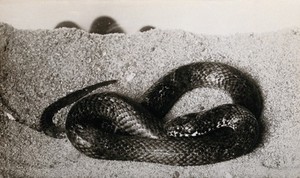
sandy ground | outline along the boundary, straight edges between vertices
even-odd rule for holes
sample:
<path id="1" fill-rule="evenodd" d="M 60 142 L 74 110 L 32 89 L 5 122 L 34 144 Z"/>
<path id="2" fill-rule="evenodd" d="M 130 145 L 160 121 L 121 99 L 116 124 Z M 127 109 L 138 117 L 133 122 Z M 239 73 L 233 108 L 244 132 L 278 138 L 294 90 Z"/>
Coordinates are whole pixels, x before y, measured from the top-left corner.
<path id="1" fill-rule="evenodd" d="M 70 29 L 48 30 L 18 30 L 6 24 L 0 24 L 0 149 L 0 174 L 4 177 L 156 177 L 296 177 L 300 175 L 300 112 L 299 108 L 300 98 L 298 94 L 300 90 L 300 29 L 291 29 L 261 34 L 240 34 L 228 36 L 217 36 L 199 35 L 177 30 L 168 31 L 154 30 L 144 33 L 137 33 L 130 35 L 93 35 L 80 30 Z M 260 84 L 264 98 L 264 111 L 262 119 L 265 127 L 262 140 L 258 147 L 251 153 L 236 159 L 211 165 L 200 166 L 180 167 L 146 163 L 97 160 L 85 156 L 77 151 L 67 139 L 58 140 L 48 137 L 40 132 L 39 118 L 44 108 L 57 99 L 72 91 L 91 84 L 106 80 L 117 79 L 118 83 L 97 91 L 111 90 L 125 94 L 139 101 L 139 97 L 160 77 L 174 68 L 195 61 L 220 61 L 236 67 L 251 75 Z M 230 99 L 223 92 L 200 89 L 187 94 L 173 109 L 169 117 L 181 114 L 184 109 L 191 108 L 188 112 L 197 108 L 205 109 Z M 62 124 L 68 109 L 65 109 L 58 114 L 57 118 Z M 200 97 L 191 97 L 196 95 Z"/>

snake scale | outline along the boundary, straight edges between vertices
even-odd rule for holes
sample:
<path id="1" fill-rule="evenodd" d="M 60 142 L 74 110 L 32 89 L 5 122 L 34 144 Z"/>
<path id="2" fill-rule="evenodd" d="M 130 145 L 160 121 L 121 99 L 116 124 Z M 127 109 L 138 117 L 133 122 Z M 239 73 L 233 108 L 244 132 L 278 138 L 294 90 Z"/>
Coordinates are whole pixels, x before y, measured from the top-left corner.
<path id="1" fill-rule="evenodd" d="M 248 153 L 253 150 L 258 141 L 259 131 L 258 120 L 261 114 L 263 103 L 259 88 L 248 75 L 233 67 L 226 64 L 215 62 L 197 62 L 181 66 L 171 71 L 161 78 L 145 92 L 140 104 L 123 95 L 113 92 L 106 92 L 86 95 L 97 88 L 114 83 L 114 80 L 96 84 L 70 94 L 58 100 L 45 109 L 41 118 L 44 133 L 53 137 L 60 138 L 63 131 L 57 128 L 52 120 L 55 113 L 60 109 L 75 102 L 68 114 L 65 129 L 68 138 L 74 147 L 86 155 L 94 158 L 110 160 L 126 160 L 158 163 L 163 164 L 184 166 L 210 164 L 235 158 Z M 165 121 L 164 117 L 178 100 L 187 92 L 200 87 L 219 89 L 228 93 L 232 99 L 232 104 L 224 104 L 211 109 L 203 113 L 192 113 L 175 118 L 170 121 Z"/>

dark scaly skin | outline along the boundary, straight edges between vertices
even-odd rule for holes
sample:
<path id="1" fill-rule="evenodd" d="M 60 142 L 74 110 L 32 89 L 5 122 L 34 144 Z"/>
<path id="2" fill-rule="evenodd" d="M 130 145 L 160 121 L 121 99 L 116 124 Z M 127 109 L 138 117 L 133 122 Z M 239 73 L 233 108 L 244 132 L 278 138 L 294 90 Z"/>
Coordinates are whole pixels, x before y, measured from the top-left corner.
<path id="1" fill-rule="evenodd" d="M 259 133 L 258 128 L 258 119 L 262 110 L 262 99 L 258 88 L 253 81 L 244 74 L 236 69 L 227 65 L 219 63 L 199 62 L 179 67 L 163 77 L 145 93 L 144 98 L 141 105 L 120 94 L 108 92 L 91 95 L 79 100 L 71 109 L 66 120 L 66 130 L 68 138 L 76 148 L 88 156 L 95 158 L 113 160 L 124 160 L 141 161 L 181 166 L 209 164 L 235 158 L 250 152 L 255 147 Z M 234 104 L 221 105 L 202 114 L 196 113 L 189 114 L 175 119 L 169 123 L 165 123 L 163 118 L 178 99 L 186 92 L 199 87 L 218 88 L 224 90 L 230 94 Z M 173 135 L 197 135 L 197 137 L 170 137 Z"/>
<path id="2" fill-rule="evenodd" d="M 86 95 L 99 88 L 105 86 L 118 82 L 115 80 L 110 80 L 112 81 L 107 81 L 95 84 L 76 91 L 71 93 L 64 97 L 59 99 L 50 105 L 46 108 L 44 110 L 41 116 L 41 122 L 40 122 L 42 131 L 47 135 L 56 138 L 64 138 L 64 131 L 66 130 L 63 130 L 57 127 L 56 126 L 53 122 L 53 120 L 52 120 L 54 116 L 60 109 L 65 107 L 73 103 Z"/>
<path id="3" fill-rule="evenodd" d="M 230 66 L 221 63 L 207 62 L 199 62 L 179 67 L 162 78 L 153 85 L 144 95 L 142 103 L 147 109 L 159 118 L 163 118 L 179 98 L 186 92 L 196 88 L 204 87 L 221 89 L 227 92 L 231 97 L 234 103 L 245 107 L 251 111 L 259 119 L 262 109 L 262 100 L 260 92 L 254 81 L 240 71 Z"/>

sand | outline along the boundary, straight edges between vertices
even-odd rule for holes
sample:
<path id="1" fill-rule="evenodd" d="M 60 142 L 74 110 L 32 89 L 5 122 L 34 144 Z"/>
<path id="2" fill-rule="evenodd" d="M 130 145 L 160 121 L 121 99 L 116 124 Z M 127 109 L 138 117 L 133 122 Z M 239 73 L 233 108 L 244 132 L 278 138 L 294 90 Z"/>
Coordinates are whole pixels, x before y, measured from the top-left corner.
<path id="1" fill-rule="evenodd" d="M 200 35 L 178 30 L 152 30 L 147 32 L 128 35 L 120 34 L 102 35 L 90 34 L 84 31 L 73 29 L 41 30 L 22 30 L 16 29 L 9 25 L 2 23 L 0 28 L 0 174 L 4 177 L 181 177 L 296 177 L 300 175 L 300 111 L 299 107 L 300 101 L 299 93 L 300 85 L 300 29 L 287 29 L 279 31 L 260 34 L 239 34 L 227 36 Z M 139 101 L 143 93 L 158 79 L 172 69 L 196 61 L 218 61 L 232 65 L 247 73 L 257 81 L 261 88 L 264 98 L 264 110 L 262 118 L 264 127 L 263 137 L 261 142 L 255 150 L 249 154 L 232 160 L 210 165 L 182 167 L 147 163 L 98 160 L 87 157 L 76 150 L 67 139 L 53 139 L 40 132 L 39 120 L 43 109 L 56 100 L 70 92 L 101 81 L 117 79 L 118 83 L 98 90 L 97 92 L 106 91 L 113 91 L 122 93 Z M 199 89 L 187 94 L 172 110 L 167 117 L 173 117 L 182 113 L 205 109 L 230 100 L 227 95 L 219 91 L 203 89 Z M 65 117 L 68 111 L 69 107 L 60 112 L 56 118 L 59 124 L 63 125 Z"/>

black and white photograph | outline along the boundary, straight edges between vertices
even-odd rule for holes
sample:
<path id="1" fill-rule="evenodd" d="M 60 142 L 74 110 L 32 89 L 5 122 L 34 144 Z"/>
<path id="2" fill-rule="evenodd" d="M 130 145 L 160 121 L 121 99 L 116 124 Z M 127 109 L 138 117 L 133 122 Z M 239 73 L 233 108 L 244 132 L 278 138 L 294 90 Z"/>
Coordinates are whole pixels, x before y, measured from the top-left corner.
<path id="1" fill-rule="evenodd" d="M 34 177 L 56 178 L 60 177 L 139 178 L 195 178 L 204 177 L 223 178 L 248 177 L 297 178 L 300 174 L 300 1 L 294 0 L 172 0 L 26 0 L 0 0 L 0 177 Z"/>

